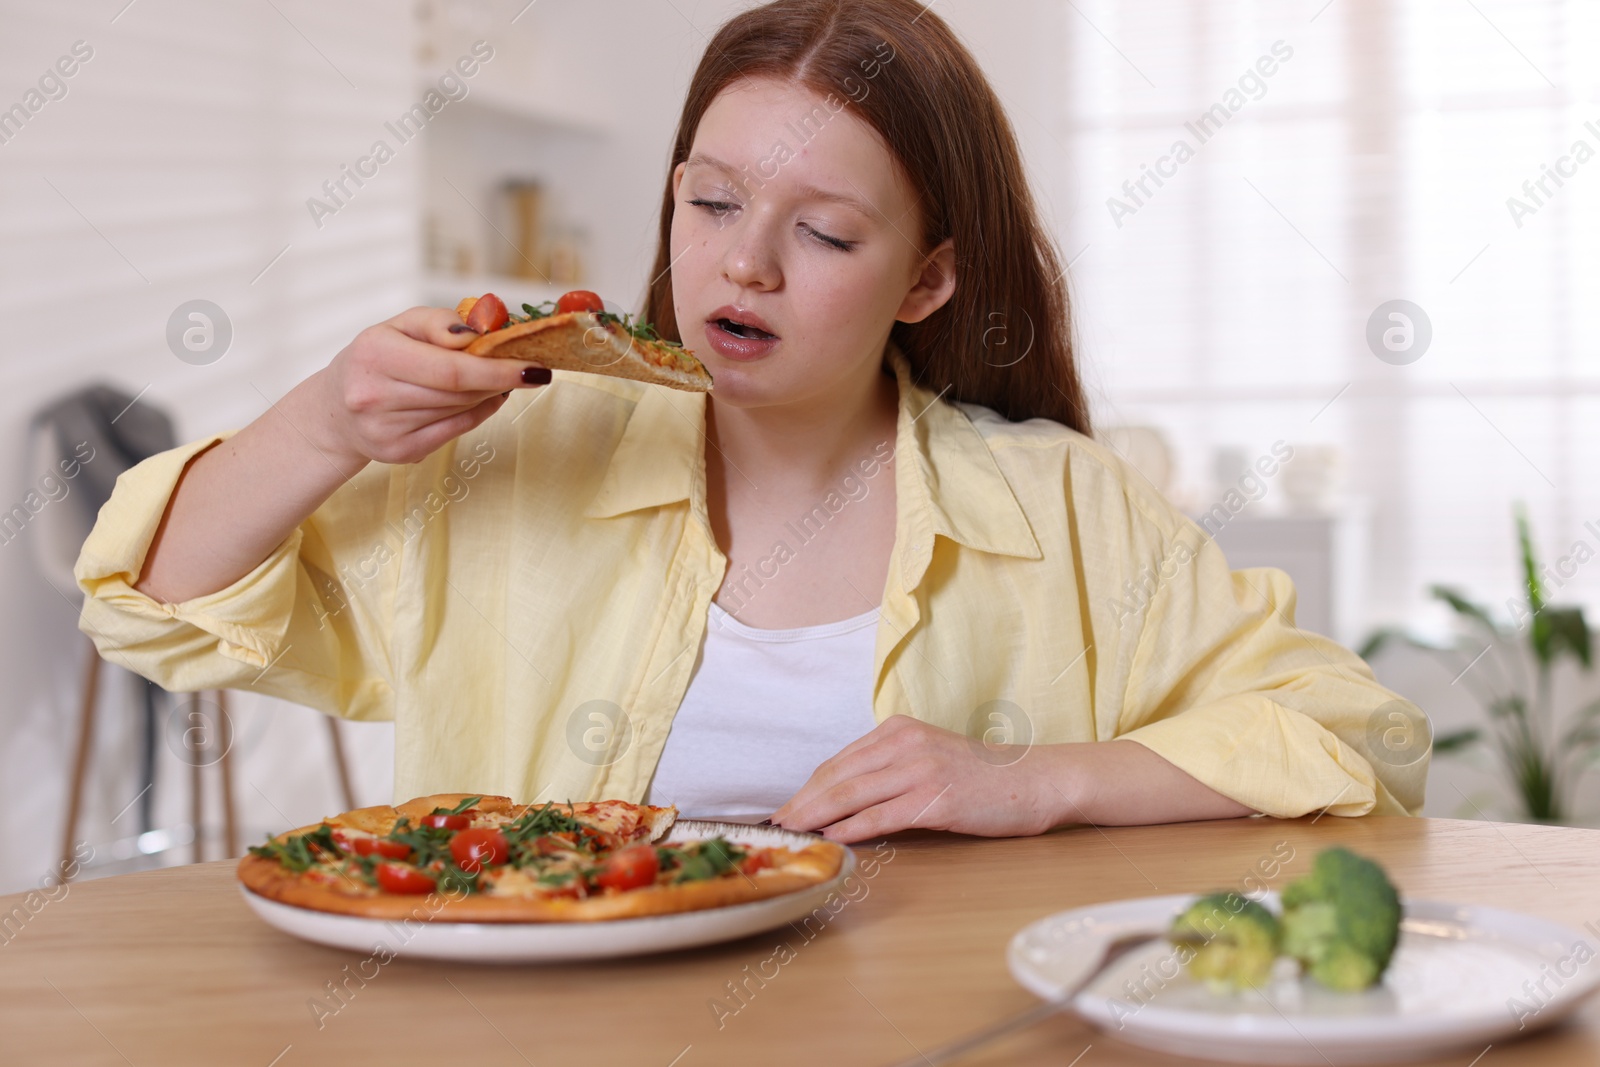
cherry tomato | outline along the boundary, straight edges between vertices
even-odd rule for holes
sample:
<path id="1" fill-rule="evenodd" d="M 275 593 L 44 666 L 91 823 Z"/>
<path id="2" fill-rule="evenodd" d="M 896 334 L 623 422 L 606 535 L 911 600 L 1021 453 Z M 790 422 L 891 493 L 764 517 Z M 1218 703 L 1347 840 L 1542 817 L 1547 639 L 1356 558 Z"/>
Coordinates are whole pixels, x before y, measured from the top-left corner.
<path id="1" fill-rule="evenodd" d="M 466 317 L 466 323 L 481 334 L 502 328 L 509 320 L 509 314 L 504 303 L 491 292 L 479 298 Z"/>
<path id="2" fill-rule="evenodd" d="M 376 854 L 389 859 L 406 859 L 411 853 L 411 848 L 403 843 L 386 839 L 361 836 L 351 837 L 335 834 L 335 841 L 345 852 L 363 856 Z"/>
<path id="3" fill-rule="evenodd" d="M 375 866 L 375 874 L 379 886 L 383 891 L 396 894 L 424 894 L 432 892 L 437 888 L 435 880 L 416 868 L 396 863 L 380 863 Z"/>
<path id="4" fill-rule="evenodd" d="M 762 869 L 772 866 L 772 859 L 771 854 L 764 852 L 750 854 L 738 862 L 738 866 L 741 872 L 747 875 L 751 875 Z"/>
<path id="5" fill-rule="evenodd" d="M 604 310 L 603 302 L 599 296 L 593 292 L 585 290 L 575 290 L 562 295 L 557 302 L 557 313 L 564 313 L 580 311 L 597 312 Z"/>
<path id="6" fill-rule="evenodd" d="M 534 848 L 538 855 L 551 855 L 571 850 L 575 847 L 574 834 L 570 832 L 557 832 L 557 833 L 542 835 L 534 840 Z"/>
<path id="7" fill-rule="evenodd" d="M 422 825 L 426 827 L 456 830 L 466 830 L 470 825 L 472 815 L 476 813 L 476 809 L 471 809 L 459 814 L 430 814 L 422 817 Z"/>
<path id="8" fill-rule="evenodd" d="M 450 843 L 450 851 L 458 867 L 469 873 L 477 873 L 484 865 L 503 865 L 509 857 L 509 844 L 501 830 L 493 828 L 473 828 L 462 830 L 455 834 Z"/>
<path id="9" fill-rule="evenodd" d="M 659 863 L 653 844 L 636 844 L 612 853 L 604 862 L 594 878 L 595 885 L 603 888 L 626 890 L 653 884 L 659 871 Z"/>

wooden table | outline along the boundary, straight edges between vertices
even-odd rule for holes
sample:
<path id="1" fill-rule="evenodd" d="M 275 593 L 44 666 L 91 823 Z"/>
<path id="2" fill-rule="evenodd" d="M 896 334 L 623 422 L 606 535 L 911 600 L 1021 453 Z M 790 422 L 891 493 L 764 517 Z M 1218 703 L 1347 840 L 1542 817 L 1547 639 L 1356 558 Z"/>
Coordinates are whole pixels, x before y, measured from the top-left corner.
<path id="1" fill-rule="evenodd" d="M 915 1054 L 1037 1003 L 1005 970 L 1004 948 L 1018 928 L 1056 911 L 1099 901 L 1240 886 L 1264 858 L 1295 853 L 1271 884 L 1299 875 L 1320 849 L 1340 842 L 1384 862 L 1406 894 L 1513 908 L 1576 926 L 1600 921 L 1600 831 L 1451 820 L 1326 818 L 1289 821 L 1260 819 L 1121 829 L 1074 829 L 1026 839 L 991 840 L 912 832 L 857 849 L 862 859 L 879 856 L 875 874 L 811 941 L 786 928 L 721 945 L 657 956 L 590 964 L 492 967 L 394 959 L 361 984 L 348 977 L 364 957 L 291 939 L 254 918 L 237 894 L 229 861 L 82 882 L 0 937 L 0 1063 L 176 1065 L 427 1064 L 695 1067 L 704 1064 L 880 1064 Z M 962 1061 L 974 1064 L 1068 1064 L 1092 1044 L 1080 1067 L 1169 1062 L 1060 1016 Z M 1493 1047 L 1478 1066 L 1600 1064 L 1600 1005 L 1593 1002 L 1555 1031 Z M 0 897 L 0 920 L 24 899 Z M 342 1004 L 327 992 L 343 982 L 349 990 Z"/>

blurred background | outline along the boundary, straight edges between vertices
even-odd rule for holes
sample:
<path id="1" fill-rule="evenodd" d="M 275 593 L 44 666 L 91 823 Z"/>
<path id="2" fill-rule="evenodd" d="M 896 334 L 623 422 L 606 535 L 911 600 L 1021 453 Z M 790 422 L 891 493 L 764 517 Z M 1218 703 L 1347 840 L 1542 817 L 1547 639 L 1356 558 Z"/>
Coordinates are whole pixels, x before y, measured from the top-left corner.
<path id="1" fill-rule="evenodd" d="M 1299 624 L 1368 650 L 1379 677 L 1425 709 L 1450 750 L 1434 759 L 1427 814 L 1600 823 L 1600 800 L 1585 775 L 1599 731 L 1583 608 L 1600 602 L 1600 258 L 1600 5 L 1569 0 L 1004 0 L 934 0 L 988 72 L 1018 131 L 1036 194 L 1069 267 L 1080 351 L 1103 436 L 1218 538 L 1234 565 L 1282 565 L 1299 584 Z M 75 846 L 84 877 L 224 855 L 273 831 L 390 798 L 391 728 L 346 722 L 246 693 L 163 695 L 116 667 L 92 671 L 69 570 L 98 498 L 138 450 L 246 424 L 368 326 L 410 306 L 494 290 L 514 304 L 583 286 L 636 309 L 647 280 L 671 137 L 689 78 L 716 26 L 748 4 L 723 0 L 344 0 L 62 0 L 48 4 L 0 1 L 0 456 L 0 681 L 0 771 L 11 813 L 0 825 L 0 893 L 37 886 Z M 1414 758 L 1417 723 L 1374 724 L 1397 761 Z M 1031 324 L 999 321 L 1020 349 Z M 1531 569 L 1513 515 L 1525 508 Z"/>

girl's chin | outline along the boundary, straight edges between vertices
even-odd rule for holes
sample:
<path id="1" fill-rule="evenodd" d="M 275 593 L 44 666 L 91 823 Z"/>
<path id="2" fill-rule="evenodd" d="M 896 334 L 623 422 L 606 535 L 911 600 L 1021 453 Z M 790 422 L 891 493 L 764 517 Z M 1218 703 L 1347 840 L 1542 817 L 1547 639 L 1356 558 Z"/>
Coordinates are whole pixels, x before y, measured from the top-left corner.
<path id="1" fill-rule="evenodd" d="M 759 383 L 749 381 L 746 376 L 728 370 L 715 375 L 714 388 L 707 398 L 709 402 L 725 408 L 755 408 L 783 402 L 783 397 L 774 395 L 774 390 Z"/>
<path id="2" fill-rule="evenodd" d="M 802 399 L 803 391 L 791 383 L 785 383 L 769 372 L 772 368 L 725 364 L 713 370 L 714 387 L 707 400 L 727 408 L 756 408 L 780 405 Z"/>

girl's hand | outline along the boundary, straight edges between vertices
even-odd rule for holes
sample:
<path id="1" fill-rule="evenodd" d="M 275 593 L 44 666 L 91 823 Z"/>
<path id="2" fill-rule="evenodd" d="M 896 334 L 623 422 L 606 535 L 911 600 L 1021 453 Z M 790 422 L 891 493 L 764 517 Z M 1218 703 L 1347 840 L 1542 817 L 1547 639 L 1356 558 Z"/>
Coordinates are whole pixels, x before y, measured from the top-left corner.
<path id="1" fill-rule="evenodd" d="M 513 388 L 549 383 L 550 371 L 529 362 L 473 356 L 458 352 L 478 336 L 452 310 L 418 307 L 364 330 L 306 385 L 313 391 L 320 449 L 357 470 L 367 462 L 416 463 L 448 441 L 472 429 L 498 411 Z M 526 380 L 523 369 L 535 368 Z"/>
<path id="2" fill-rule="evenodd" d="M 1041 833 L 1071 818 L 1059 814 L 1072 803 L 1055 786 L 1049 772 L 1061 772 L 1042 752 L 1058 746 L 993 746 L 897 713 L 820 765 L 800 791 L 773 814 L 771 823 L 792 829 L 815 830 L 835 841 L 853 842 L 909 828 L 940 829 L 981 836 L 1021 836 Z"/>

